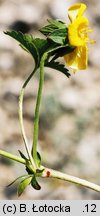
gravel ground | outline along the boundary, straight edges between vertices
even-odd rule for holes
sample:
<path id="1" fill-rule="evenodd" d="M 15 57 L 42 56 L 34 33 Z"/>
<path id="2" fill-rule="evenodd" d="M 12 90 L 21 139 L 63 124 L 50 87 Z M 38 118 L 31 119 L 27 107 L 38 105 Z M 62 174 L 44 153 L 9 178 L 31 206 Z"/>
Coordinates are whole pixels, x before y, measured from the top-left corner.
<path id="1" fill-rule="evenodd" d="M 100 0 L 95 1 L 91 0 L 90 2 L 85 0 L 85 3 L 89 6 L 86 14 L 90 21 L 93 31 L 92 37 L 96 40 L 96 44 L 91 46 L 89 50 L 89 66 L 87 70 L 83 71 L 78 71 L 75 76 L 71 70 L 71 79 L 66 79 L 66 77 L 56 71 L 45 68 L 45 83 L 43 93 L 40 115 L 39 148 L 42 155 L 42 160 L 44 165 L 51 167 L 69 174 L 84 178 L 100 185 L 100 99 L 100 42 L 99 38 L 100 32 Z M 14 29 L 42 37 L 42 36 L 37 30 L 46 23 L 48 18 L 59 18 L 68 21 L 67 14 L 67 8 L 76 1 L 56 0 L 17 0 L 1 0 L 0 3 L 0 149 L 3 149 L 18 155 L 18 149 L 25 151 L 21 135 L 18 117 L 18 98 L 21 87 L 28 74 L 32 71 L 34 64 L 30 56 L 22 50 L 14 40 L 3 34 L 3 31 Z M 100 195 L 97 193 L 92 191 L 69 183 L 51 179 L 39 179 L 42 187 L 41 191 L 35 191 L 29 186 L 20 199 L 100 199 Z M 0 158 L 0 199 L 17 199 L 16 191 L 17 185 L 11 186 L 8 190 L 5 186 L 18 176 L 25 172 L 23 166 L 3 158 Z M 39 74 L 37 73 L 25 92 L 24 109 L 24 121 L 28 139 L 31 147 L 33 130 L 33 125 L 35 102 L 38 85 Z"/>

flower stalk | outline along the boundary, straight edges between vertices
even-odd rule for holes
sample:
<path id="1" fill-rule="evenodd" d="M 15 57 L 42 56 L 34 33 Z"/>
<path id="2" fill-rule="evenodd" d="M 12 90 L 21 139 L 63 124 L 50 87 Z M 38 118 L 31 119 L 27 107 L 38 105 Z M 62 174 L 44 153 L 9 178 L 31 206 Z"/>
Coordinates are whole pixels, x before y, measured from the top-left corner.
<path id="1" fill-rule="evenodd" d="M 38 138 L 39 122 L 39 114 L 41 99 L 43 86 L 44 80 L 44 65 L 45 61 L 47 58 L 48 54 L 46 53 L 45 52 L 41 59 L 40 64 L 40 78 L 38 92 L 36 104 L 35 113 L 34 127 L 33 138 L 32 153 L 33 158 L 37 168 L 38 168 L 37 159 L 37 146 Z"/>

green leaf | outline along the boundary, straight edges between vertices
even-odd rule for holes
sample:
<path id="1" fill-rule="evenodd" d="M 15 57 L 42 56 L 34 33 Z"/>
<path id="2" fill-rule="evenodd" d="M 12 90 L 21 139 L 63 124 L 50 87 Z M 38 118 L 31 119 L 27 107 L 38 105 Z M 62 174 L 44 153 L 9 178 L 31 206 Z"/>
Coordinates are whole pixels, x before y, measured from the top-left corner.
<path id="1" fill-rule="evenodd" d="M 73 52 L 73 51 L 75 48 L 68 45 L 64 45 L 66 46 L 62 46 L 55 50 L 51 53 L 53 57 L 52 60 L 54 60 L 60 57 L 64 57 L 63 56 L 68 54 L 72 52 Z"/>
<path id="2" fill-rule="evenodd" d="M 33 175 L 33 171 L 34 172 L 31 164 L 29 160 L 27 161 L 26 162 L 26 170 L 29 175 Z"/>
<path id="3" fill-rule="evenodd" d="M 39 59 L 38 51 L 37 48 L 34 43 L 32 36 L 30 35 L 23 34 L 20 32 L 12 31 L 10 32 L 6 31 L 8 32 L 3 32 L 6 34 L 17 40 L 19 42 L 20 42 L 21 47 L 22 47 L 30 53 L 35 60 L 36 65 L 38 65 Z"/>
<path id="4" fill-rule="evenodd" d="M 41 165 L 41 157 L 38 151 L 37 154 L 37 164 L 39 168 Z"/>
<path id="5" fill-rule="evenodd" d="M 38 38 L 34 38 L 30 35 L 20 33 L 22 32 L 10 31 L 12 32 L 5 32 L 5 34 L 6 34 L 17 40 L 19 43 L 20 41 L 20 44 L 21 48 L 25 50 L 26 51 L 31 54 L 35 61 L 36 66 L 40 66 L 39 65 L 41 58 L 41 57 L 44 53 L 45 52 L 52 48 L 57 47 L 57 45 L 51 41 L 46 39 L 47 40 Z"/>
<path id="6" fill-rule="evenodd" d="M 13 32 L 5 32 L 5 34 L 6 34 L 17 40 L 19 43 L 20 41 L 20 45 L 23 49 L 31 54 L 35 60 L 36 67 L 39 67 L 39 64 L 42 56 L 46 51 L 48 54 L 48 56 L 45 66 L 53 68 L 57 70 L 59 70 L 63 73 L 68 77 L 70 76 L 67 69 L 63 66 L 65 65 L 59 64 L 60 63 L 53 61 L 59 57 L 63 56 L 68 53 L 72 51 L 73 48 L 67 45 L 67 28 L 65 24 L 61 21 L 53 20 L 49 20 L 49 25 L 51 25 L 53 30 L 46 40 L 38 38 L 34 38 L 30 35 L 26 35 L 21 33 L 22 32 L 11 31 Z M 38 163 L 40 167 L 41 160 L 38 154 Z M 25 157 L 21 152 L 21 158 L 22 156 L 25 160 Z M 50 57 L 52 57 L 52 61 L 49 61 Z M 26 168 L 28 172 L 30 172 L 28 168 Z M 54 30 L 55 29 L 57 30 Z M 27 158 L 26 159 L 27 161 Z"/>
<path id="7" fill-rule="evenodd" d="M 58 28 L 55 28 L 57 27 L 50 25 L 48 25 L 40 29 L 40 32 L 46 36 L 51 33 Z"/>
<path id="8" fill-rule="evenodd" d="M 27 159 L 26 156 L 19 150 L 18 150 L 21 157 L 27 161 L 28 161 L 28 157 Z"/>
<path id="9" fill-rule="evenodd" d="M 45 66 L 48 67 L 55 69 L 63 73 L 64 74 L 69 78 L 70 76 L 69 72 L 68 74 L 68 70 L 65 66 L 65 65 L 58 63 L 60 62 L 53 61 L 49 61 L 51 62 L 46 62 Z"/>
<path id="10" fill-rule="evenodd" d="M 30 54 L 30 52 L 21 44 L 18 45 L 25 51 Z"/>
<path id="11" fill-rule="evenodd" d="M 41 28 L 40 31 L 40 32 L 46 36 L 48 35 L 54 31 L 58 29 L 60 29 L 67 28 L 67 27 L 65 23 L 59 20 L 51 20 L 53 19 L 49 20 L 48 19 L 49 25 L 46 26 Z"/>
<path id="12" fill-rule="evenodd" d="M 20 182 L 20 184 L 18 186 L 18 196 L 19 196 L 23 193 L 27 186 L 31 183 L 32 177 L 29 177 Z"/>
<path id="13" fill-rule="evenodd" d="M 31 181 L 31 185 L 34 189 L 39 190 L 41 189 L 41 187 L 38 183 L 36 179 L 35 175 L 34 175 Z"/>
<path id="14" fill-rule="evenodd" d="M 41 169 L 37 169 L 36 172 L 36 177 L 41 177 L 42 174 L 44 170 L 43 168 Z"/>
<path id="15" fill-rule="evenodd" d="M 5 187 L 9 187 L 17 181 L 17 180 L 22 179 L 28 177 L 27 173 L 26 175 L 24 175 L 20 176 L 13 181 L 9 184 Z"/>
<path id="16" fill-rule="evenodd" d="M 36 47 L 37 47 L 39 58 L 40 61 L 42 56 L 42 55 L 51 48 L 57 46 L 55 44 L 50 41 L 46 39 L 46 40 L 38 38 L 34 38 L 33 40 Z"/>
<path id="17" fill-rule="evenodd" d="M 50 39 L 54 42 L 59 44 L 63 45 L 67 44 L 68 39 L 67 36 L 68 34 L 67 29 L 63 28 L 65 29 L 58 29 L 52 32 L 48 37 Z"/>
<path id="18" fill-rule="evenodd" d="M 66 22 L 65 24 L 62 20 L 58 20 L 48 19 L 48 22 L 53 26 L 54 26 L 59 29 L 66 28 L 67 27 Z"/>

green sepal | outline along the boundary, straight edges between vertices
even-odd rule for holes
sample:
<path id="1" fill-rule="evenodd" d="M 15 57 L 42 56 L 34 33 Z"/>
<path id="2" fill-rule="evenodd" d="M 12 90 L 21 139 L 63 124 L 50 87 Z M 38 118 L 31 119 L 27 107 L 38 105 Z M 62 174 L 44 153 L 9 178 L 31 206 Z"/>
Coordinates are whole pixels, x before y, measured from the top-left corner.
<path id="1" fill-rule="evenodd" d="M 17 193 L 18 191 L 18 196 L 19 196 L 23 193 L 27 186 L 31 183 L 32 177 L 33 176 L 29 177 L 31 176 L 28 177 L 20 182 L 18 186 Z"/>
<path id="2" fill-rule="evenodd" d="M 41 188 L 41 187 L 38 183 L 34 174 L 31 181 L 31 186 L 36 190 L 40 190 Z"/>

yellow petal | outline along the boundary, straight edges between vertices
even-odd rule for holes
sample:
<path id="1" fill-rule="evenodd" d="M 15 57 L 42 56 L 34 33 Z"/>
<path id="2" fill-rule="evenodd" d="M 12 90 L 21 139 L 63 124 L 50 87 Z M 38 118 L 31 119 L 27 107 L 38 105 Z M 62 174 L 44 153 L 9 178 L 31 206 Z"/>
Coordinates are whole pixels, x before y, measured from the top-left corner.
<path id="1" fill-rule="evenodd" d="M 79 46 L 81 47 L 76 47 L 72 53 L 71 51 L 71 53 L 64 56 L 65 61 L 69 67 L 71 67 L 74 71 L 75 72 L 77 70 L 82 70 L 86 69 L 87 65 L 88 53 L 88 48 L 85 46 Z"/>
<path id="2" fill-rule="evenodd" d="M 82 3 L 80 4 L 73 4 L 68 10 L 68 16 L 71 22 L 73 22 L 78 16 L 82 16 L 86 8 L 86 5 Z"/>
<path id="3" fill-rule="evenodd" d="M 69 25 L 68 30 L 68 37 L 70 45 L 75 46 L 83 46 L 86 44 L 87 34 L 86 36 L 81 33 L 81 32 L 83 29 L 87 29 L 88 25 L 88 19 L 86 17 L 82 16 L 77 18 L 76 17 L 75 21 L 74 21 Z"/>

